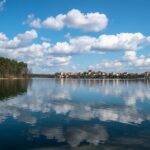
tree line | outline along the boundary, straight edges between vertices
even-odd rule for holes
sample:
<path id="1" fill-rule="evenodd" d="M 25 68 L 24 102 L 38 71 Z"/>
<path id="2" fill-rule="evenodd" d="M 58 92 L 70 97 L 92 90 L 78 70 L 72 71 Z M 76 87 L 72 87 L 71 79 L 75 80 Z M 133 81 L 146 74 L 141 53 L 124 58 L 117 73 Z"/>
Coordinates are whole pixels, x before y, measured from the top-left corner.
<path id="1" fill-rule="evenodd" d="M 2 57 L 0 57 L 0 77 L 4 78 L 7 77 L 5 78 L 16 77 L 23 77 L 27 76 L 28 72 L 28 68 L 27 64 L 23 62 L 19 62 L 15 60 L 10 59 Z"/>

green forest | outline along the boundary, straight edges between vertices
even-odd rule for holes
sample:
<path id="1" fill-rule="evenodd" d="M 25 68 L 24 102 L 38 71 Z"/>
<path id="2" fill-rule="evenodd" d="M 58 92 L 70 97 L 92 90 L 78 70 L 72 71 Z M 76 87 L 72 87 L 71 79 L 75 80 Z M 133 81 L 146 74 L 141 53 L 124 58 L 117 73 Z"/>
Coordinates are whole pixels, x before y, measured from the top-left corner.
<path id="1" fill-rule="evenodd" d="M 7 59 L 9 58 L 0 57 L 0 77 L 3 78 L 7 78 L 20 77 L 24 77 L 26 76 L 28 72 L 28 68 L 27 64 L 23 62 L 19 62 L 15 60 Z"/>

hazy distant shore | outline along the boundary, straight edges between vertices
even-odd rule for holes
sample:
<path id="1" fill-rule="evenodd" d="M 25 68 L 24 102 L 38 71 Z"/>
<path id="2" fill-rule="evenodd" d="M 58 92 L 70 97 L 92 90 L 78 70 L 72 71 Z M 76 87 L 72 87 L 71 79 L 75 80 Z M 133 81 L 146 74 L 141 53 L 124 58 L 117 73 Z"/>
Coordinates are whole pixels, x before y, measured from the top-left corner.
<path id="1" fill-rule="evenodd" d="M 127 73 L 129 72 L 117 73 L 113 72 L 109 73 L 98 71 L 97 72 L 95 71 L 90 70 L 86 72 L 59 72 L 52 74 L 28 74 L 28 77 L 35 78 L 63 78 L 80 79 L 150 79 L 150 72 L 138 73 Z"/>

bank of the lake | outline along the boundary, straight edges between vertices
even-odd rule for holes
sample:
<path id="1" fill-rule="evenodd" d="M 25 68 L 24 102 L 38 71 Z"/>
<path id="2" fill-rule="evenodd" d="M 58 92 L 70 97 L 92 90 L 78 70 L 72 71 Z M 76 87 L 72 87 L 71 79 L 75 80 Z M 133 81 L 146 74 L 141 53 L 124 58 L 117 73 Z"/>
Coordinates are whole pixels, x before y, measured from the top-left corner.
<path id="1" fill-rule="evenodd" d="M 2 57 L 0 57 L 0 78 L 12 78 L 10 79 L 17 78 L 23 78 L 27 77 L 28 71 L 28 66 L 27 64 L 23 62 L 19 62 L 15 60 L 10 59 Z"/>

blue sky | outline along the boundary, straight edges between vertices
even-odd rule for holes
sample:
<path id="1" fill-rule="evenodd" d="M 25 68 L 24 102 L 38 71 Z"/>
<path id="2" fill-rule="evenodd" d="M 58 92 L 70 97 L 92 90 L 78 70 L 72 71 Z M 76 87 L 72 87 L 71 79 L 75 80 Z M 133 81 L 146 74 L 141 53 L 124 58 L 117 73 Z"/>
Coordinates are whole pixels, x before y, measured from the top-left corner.
<path id="1" fill-rule="evenodd" d="M 28 63 L 33 72 L 38 73 L 46 73 L 60 71 L 84 71 L 90 69 L 111 72 L 111 71 L 120 72 L 127 71 L 132 72 L 134 71 L 139 72 L 150 71 L 150 53 L 149 49 L 150 39 L 149 33 L 150 21 L 149 17 L 150 11 L 150 1 L 148 0 L 101 0 L 43 0 L 0 0 L 0 56 L 7 57 Z"/>

